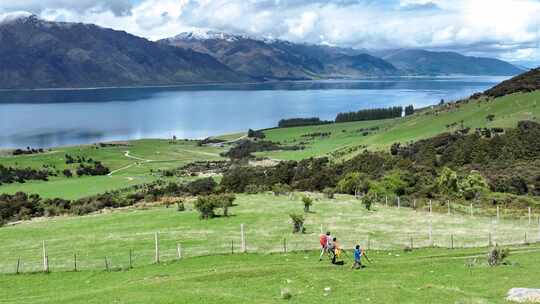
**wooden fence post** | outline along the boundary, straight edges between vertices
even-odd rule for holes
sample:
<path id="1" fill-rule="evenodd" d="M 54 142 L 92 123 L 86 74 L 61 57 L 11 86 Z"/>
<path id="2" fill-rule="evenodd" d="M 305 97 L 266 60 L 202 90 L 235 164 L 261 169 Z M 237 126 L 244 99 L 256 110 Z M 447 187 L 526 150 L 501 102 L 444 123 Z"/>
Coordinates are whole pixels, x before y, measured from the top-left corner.
<path id="1" fill-rule="evenodd" d="M 133 268 L 132 261 L 132 249 L 129 249 L 129 269 L 132 269 Z"/>
<path id="2" fill-rule="evenodd" d="M 524 235 L 524 244 L 527 244 L 528 243 L 527 236 L 527 232 L 525 232 Z"/>
<path id="3" fill-rule="evenodd" d="M 433 240 L 432 231 L 432 221 L 430 218 L 429 223 L 429 237 L 430 245 L 432 248 L 434 244 Z"/>
<path id="4" fill-rule="evenodd" d="M 77 272 L 78 271 L 77 266 L 77 255 L 78 254 L 74 253 L 74 272 Z"/>
<path id="5" fill-rule="evenodd" d="M 179 243 L 177 243 L 177 258 L 178 260 L 182 259 L 182 251 L 181 244 Z"/>
<path id="6" fill-rule="evenodd" d="M 287 253 L 287 245 L 286 238 L 283 238 L 283 252 L 286 253 Z"/>
<path id="7" fill-rule="evenodd" d="M 388 196 L 385 196 L 385 206 L 388 207 Z"/>
<path id="8" fill-rule="evenodd" d="M 44 240 L 42 243 L 42 247 L 43 265 L 43 271 L 45 272 L 49 272 L 48 254 L 46 249 L 46 245 Z"/>
<path id="9" fill-rule="evenodd" d="M 397 208 L 400 209 L 400 198 L 398 195 L 397 200 Z"/>
<path id="10" fill-rule="evenodd" d="M 412 251 L 413 248 L 413 244 L 414 246 L 413 242 L 413 238 L 414 237 L 410 236 L 410 248 Z"/>
<path id="11" fill-rule="evenodd" d="M 159 244 L 159 236 L 157 231 L 155 234 L 155 262 L 157 265 L 160 261 Z"/>
<path id="12" fill-rule="evenodd" d="M 447 201 L 448 209 L 448 215 L 452 214 L 451 213 L 451 204 L 450 200 Z"/>
<path id="13" fill-rule="evenodd" d="M 246 251 L 245 234 L 244 233 L 244 224 L 241 224 L 240 229 L 241 227 L 241 249 L 242 253 L 245 253 Z"/>
<path id="14" fill-rule="evenodd" d="M 471 202 L 470 207 L 470 216 L 473 217 L 474 216 L 473 209 L 473 205 Z"/>
<path id="15" fill-rule="evenodd" d="M 454 249 L 454 236 L 455 235 L 451 234 L 451 249 Z"/>
<path id="16" fill-rule="evenodd" d="M 413 208 L 416 212 L 416 199 L 414 199 L 413 202 Z"/>
<path id="17" fill-rule="evenodd" d="M 105 260 L 104 258 L 105 264 L 105 268 L 108 273 L 109 271 L 109 262 L 107 257 L 105 255 Z"/>
<path id="18" fill-rule="evenodd" d="M 499 206 L 495 207 L 497 208 L 497 222 L 499 222 L 500 218 L 500 207 Z"/>
<path id="19" fill-rule="evenodd" d="M 19 273 L 20 263 L 20 259 L 21 259 L 19 255 L 17 262 L 16 271 L 17 276 Z"/>
<path id="20" fill-rule="evenodd" d="M 429 200 L 429 214 L 431 217 L 432 213 L 432 200 Z"/>
<path id="21" fill-rule="evenodd" d="M 532 211 L 531 207 L 528 207 L 528 220 L 530 226 L 532 223 Z"/>

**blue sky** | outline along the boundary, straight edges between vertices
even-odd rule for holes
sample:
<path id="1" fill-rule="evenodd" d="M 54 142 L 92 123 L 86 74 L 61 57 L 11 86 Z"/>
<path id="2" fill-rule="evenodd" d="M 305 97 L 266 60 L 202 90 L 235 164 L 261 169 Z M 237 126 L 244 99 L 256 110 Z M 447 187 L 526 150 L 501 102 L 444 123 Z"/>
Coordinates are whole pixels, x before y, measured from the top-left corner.
<path id="1" fill-rule="evenodd" d="M 88 22 L 125 31 L 154 40 L 175 35 L 183 31 L 202 30 L 214 30 L 291 40 L 297 42 L 320 43 L 348 47 L 378 49 L 401 48 L 419 48 L 457 51 L 470 55 L 495 57 L 511 61 L 540 64 L 539 38 L 540 32 L 540 0 L 339 0 L 96 0 L 19 0 L 15 1 L 0 1 L 0 17 L 22 11 L 31 12 L 47 20 Z"/>

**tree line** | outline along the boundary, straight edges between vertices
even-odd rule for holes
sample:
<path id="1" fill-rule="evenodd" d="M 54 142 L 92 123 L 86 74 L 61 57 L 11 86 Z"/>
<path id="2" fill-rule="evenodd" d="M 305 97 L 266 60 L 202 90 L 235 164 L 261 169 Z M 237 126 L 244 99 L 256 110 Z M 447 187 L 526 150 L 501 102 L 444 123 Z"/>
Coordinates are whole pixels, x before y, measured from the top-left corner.
<path id="1" fill-rule="evenodd" d="M 394 106 L 396 107 L 381 108 L 365 109 L 354 112 L 350 112 L 340 113 L 336 115 L 335 122 L 338 123 L 342 122 L 361 121 L 376 120 L 402 117 L 403 112 L 404 108 L 400 106 Z M 405 107 L 405 115 L 412 115 L 414 112 L 414 108 L 412 105 Z"/>

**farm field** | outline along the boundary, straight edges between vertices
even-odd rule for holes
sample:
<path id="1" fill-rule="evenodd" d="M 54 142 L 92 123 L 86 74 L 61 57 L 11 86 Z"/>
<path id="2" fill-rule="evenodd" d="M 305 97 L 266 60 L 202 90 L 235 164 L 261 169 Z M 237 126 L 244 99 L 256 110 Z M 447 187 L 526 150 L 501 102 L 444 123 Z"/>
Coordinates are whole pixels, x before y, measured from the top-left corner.
<path id="1" fill-rule="evenodd" d="M 495 267 L 486 266 L 486 249 L 422 249 L 409 252 L 397 251 L 369 251 L 371 263 L 361 270 L 350 270 L 350 258 L 345 266 L 335 266 L 326 261 L 318 263 L 318 252 L 309 252 L 265 255 L 251 254 L 219 255 L 184 259 L 180 261 L 137 267 L 131 270 L 70 272 L 43 274 L 1 275 L 2 297 L 0 303 L 204 303 L 315 303 L 326 301 L 338 303 L 507 303 L 504 299 L 508 290 L 514 287 L 539 287 L 533 283 L 540 281 L 540 249 L 537 245 L 512 249 L 509 258 L 510 265 Z M 290 292 L 290 301 L 283 300 L 280 294 L 282 290 Z"/>
<path id="2" fill-rule="evenodd" d="M 525 120 L 540 120 L 540 91 L 530 93 L 521 93 L 509 95 L 489 101 L 463 103 L 457 108 L 439 111 L 438 107 L 423 110 L 416 114 L 405 118 L 359 122 L 354 122 L 314 126 L 274 129 L 265 131 L 266 139 L 288 145 L 307 143 L 306 149 L 298 151 L 279 151 L 265 152 L 256 154 L 277 159 L 295 160 L 324 155 L 333 156 L 332 153 L 342 151 L 345 157 L 357 151 L 356 147 L 372 149 L 387 149 L 395 142 L 405 143 L 431 137 L 444 132 L 458 130 L 463 120 L 463 126 L 472 128 L 495 127 L 511 128 L 516 126 L 518 121 Z M 328 132 L 332 134 L 326 137 L 316 136 L 312 139 L 303 135 Z M 496 115 L 492 122 L 485 118 L 490 114 Z M 455 123 L 455 127 L 448 128 L 446 127 Z M 374 131 L 367 130 L 371 128 L 378 128 Z M 362 134 L 369 131 L 368 136 Z M 352 148 L 351 152 L 346 150 Z"/>
<path id="3" fill-rule="evenodd" d="M 183 141 L 179 140 L 172 144 L 168 140 L 148 139 L 117 143 L 116 145 L 96 148 L 96 145 L 90 145 L 55 148 L 42 154 L 0 157 L 0 165 L 22 168 L 30 167 L 38 169 L 44 166 L 58 170 L 69 169 L 75 170 L 78 164 L 65 164 L 65 155 L 68 154 L 74 157 L 80 156 L 100 161 L 112 171 L 111 176 L 90 176 L 66 178 L 61 174 L 57 177 L 51 177 L 49 181 L 28 181 L 22 184 L 18 183 L 0 185 L 0 193 L 13 193 L 20 191 L 31 193 L 35 193 L 47 198 L 61 197 L 67 199 L 75 199 L 129 186 L 149 182 L 157 178 L 151 171 L 176 168 L 188 163 L 200 160 L 217 160 L 222 158 L 218 155 L 224 150 L 222 148 L 202 146 L 197 146 L 195 141 Z"/>
<path id="4" fill-rule="evenodd" d="M 4 227 L 0 231 L 0 237 L 3 243 L 0 253 L 0 273 L 13 273 L 19 257 L 21 261 L 21 271 L 30 272 L 42 270 L 42 242 L 45 241 L 52 271 L 70 271 L 73 267 L 73 256 L 77 253 L 79 269 L 93 270 L 102 268 L 105 256 L 113 267 L 128 267 L 130 249 L 133 254 L 133 264 L 138 266 L 154 263 L 155 233 L 159 233 L 160 258 L 164 261 L 176 260 L 177 244 L 181 245 L 182 255 L 188 257 L 239 252 L 241 247 L 240 225 L 244 224 L 247 251 L 260 253 L 283 252 L 285 246 L 287 251 L 312 250 L 319 248 L 318 240 L 321 230 L 331 230 L 345 248 L 352 248 L 356 242 L 372 249 L 384 249 L 401 250 L 408 246 L 419 247 L 435 246 L 444 247 L 487 247 L 491 235 L 492 243 L 507 244 L 519 244 L 539 241 L 540 231 L 537 220 L 538 210 L 534 210 L 534 220 L 529 224 L 527 217 L 519 218 L 502 217 L 498 222 L 493 216 L 469 215 L 458 212 L 457 206 L 452 208 L 452 215 L 436 211 L 430 216 L 425 204 L 417 210 L 377 204 L 373 211 L 367 211 L 359 201 L 350 196 L 341 195 L 332 200 L 320 197 L 315 202 L 310 213 L 306 215 L 306 234 L 292 234 L 291 213 L 303 213 L 303 205 L 298 195 L 293 198 L 268 194 L 238 195 L 230 217 L 221 217 L 210 220 L 200 220 L 196 211 L 188 203 L 186 212 L 178 212 L 175 207 L 143 206 L 104 212 L 86 216 L 39 219 Z M 432 240 L 430 242 L 430 220 Z"/>

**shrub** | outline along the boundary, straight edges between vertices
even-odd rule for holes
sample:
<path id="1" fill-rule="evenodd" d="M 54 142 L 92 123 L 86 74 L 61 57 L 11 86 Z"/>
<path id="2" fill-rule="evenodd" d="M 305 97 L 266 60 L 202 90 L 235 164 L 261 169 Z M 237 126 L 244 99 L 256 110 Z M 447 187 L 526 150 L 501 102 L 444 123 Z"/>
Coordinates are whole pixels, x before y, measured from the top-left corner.
<path id="1" fill-rule="evenodd" d="M 364 206 L 368 211 L 371 210 L 372 205 L 375 203 L 376 198 L 375 194 L 374 194 L 370 192 L 362 198 L 362 203 Z"/>
<path id="2" fill-rule="evenodd" d="M 491 249 L 490 249 L 488 253 L 487 260 L 489 266 L 494 267 L 505 263 L 504 261 L 509 255 L 509 249 L 504 248 L 500 248 L 496 245 Z"/>
<path id="3" fill-rule="evenodd" d="M 337 185 L 337 188 L 339 192 L 347 194 L 356 194 L 356 192 L 361 192 L 366 194 L 369 189 L 369 182 L 366 175 L 362 173 L 356 172 L 351 172 L 346 174 L 343 178 L 340 179 Z"/>
<path id="4" fill-rule="evenodd" d="M 285 195 L 289 194 L 292 190 L 290 186 L 286 184 L 279 183 L 272 185 L 272 191 L 276 196 L 279 195 Z"/>
<path id="5" fill-rule="evenodd" d="M 216 216 L 215 211 L 216 208 L 223 208 L 223 216 L 228 216 L 228 209 L 233 206 L 233 202 L 236 198 L 234 194 L 224 193 L 226 194 L 199 196 L 193 206 L 199 211 L 201 219 L 208 219 L 212 218 Z"/>
<path id="6" fill-rule="evenodd" d="M 335 189 L 330 187 L 327 187 L 323 189 L 323 192 L 326 198 L 331 199 L 333 199 L 335 195 Z"/>
<path id="7" fill-rule="evenodd" d="M 290 217 L 292 221 L 293 225 L 293 233 L 305 233 L 304 223 L 305 219 L 303 215 L 297 214 L 290 214 Z"/>
<path id="8" fill-rule="evenodd" d="M 63 173 L 64 176 L 69 178 L 73 176 L 72 172 L 70 172 L 72 171 L 68 169 L 64 169 L 62 173 Z"/>
<path id="9" fill-rule="evenodd" d="M 181 199 L 177 201 L 176 200 L 177 210 L 178 212 L 182 212 L 185 211 L 185 206 L 184 201 L 185 200 Z"/>
<path id="10" fill-rule="evenodd" d="M 488 191 L 489 186 L 488 186 L 487 182 L 482 175 L 476 171 L 471 171 L 471 173 L 465 178 L 461 180 L 458 184 L 460 191 L 465 199 L 469 200 L 473 199 L 477 199 L 480 195 Z"/>
<path id="11" fill-rule="evenodd" d="M 199 211 L 200 215 L 200 219 L 209 219 L 215 217 L 215 212 L 214 210 L 216 207 L 214 200 L 209 196 L 199 196 L 196 201 L 194 205 L 195 209 Z"/>
<path id="12" fill-rule="evenodd" d="M 304 205 L 304 211 L 305 213 L 309 213 L 311 207 L 313 203 L 313 199 L 311 197 L 307 196 L 303 196 L 302 199 L 302 201 Z"/>
<path id="13" fill-rule="evenodd" d="M 267 191 L 267 187 L 266 187 L 263 185 L 250 184 L 246 186 L 244 191 L 248 194 L 254 194 L 261 193 Z"/>
<path id="14" fill-rule="evenodd" d="M 209 177 L 206 178 L 198 179 L 194 181 L 187 184 L 187 189 L 190 194 L 195 196 L 196 195 L 206 195 L 210 194 L 214 192 L 217 186 L 217 184 L 213 178 Z"/>

